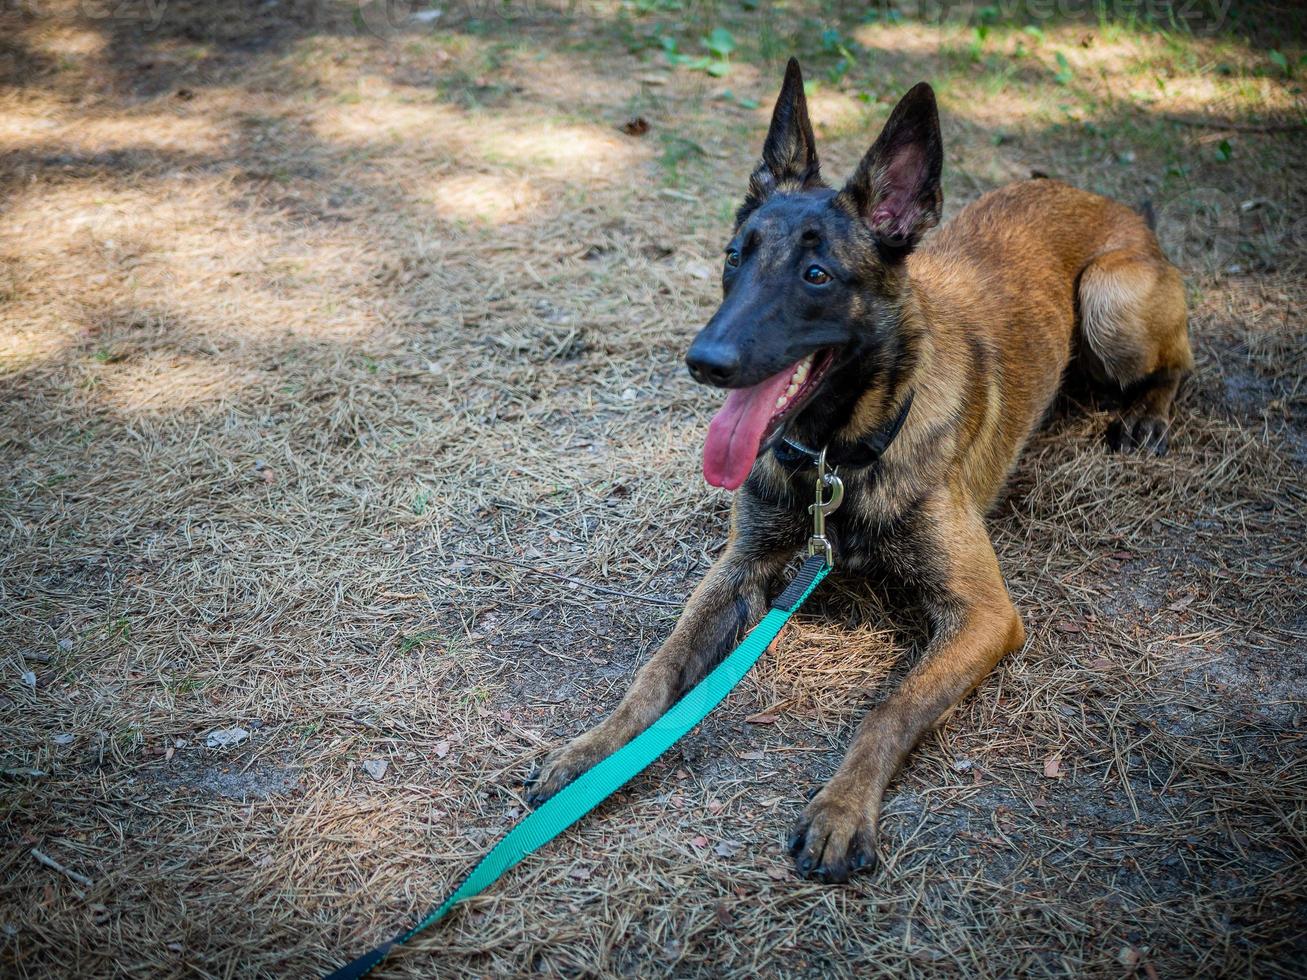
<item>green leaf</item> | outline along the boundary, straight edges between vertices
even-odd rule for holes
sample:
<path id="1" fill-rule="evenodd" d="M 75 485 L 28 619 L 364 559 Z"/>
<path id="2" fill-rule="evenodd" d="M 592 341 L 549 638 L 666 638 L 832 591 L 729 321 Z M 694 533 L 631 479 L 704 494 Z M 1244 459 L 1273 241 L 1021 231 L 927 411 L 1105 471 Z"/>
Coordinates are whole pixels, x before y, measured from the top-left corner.
<path id="1" fill-rule="evenodd" d="M 1290 69 L 1287 57 L 1281 52 L 1272 48 L 1268 53 L 1269 58 L 1287 77 L 1290 73 Z"/>
<path id="2" fill-rule="evenodd" d="M 1232 157 L 1232 148 L 1228 139 L 1222 139 L 1217 147 L 1217 158 L 1222 161 L 1229 161 Z"/>
<path id="3" fill-rule="evenodd" d="M 721 59 L 725 59 L 732 52 L 736 49 L 736 43 L 729 31 L 722 27 L 716 27 L 703 41 L 704 46 Z"/>
<path id="4" fill-rule="evenodd" d="M 709 75 L 719 78 L 728 74 L 730 70 L 730 66 L 729 62 L 722 60 L 713 61 L 706 66 L 706 70 Z"/>
<path id="5" fill-rule="evenodd" d="M 1054 55 L 1059 69 L 1054 75 L 1054 79 L 1057 84 L 1064 86 L 1068 85 L 1074 76 L 1073 70 L 1064 53 L 1059 51 Z"/>
<path id="6" fill-rule="evenodd" d="M 668 58 L 675 64 L 692 71 L 705 70 L 712 61 L 708 56 L 701 56 L 695 57 L 687 55 L 669 55 Z"/>

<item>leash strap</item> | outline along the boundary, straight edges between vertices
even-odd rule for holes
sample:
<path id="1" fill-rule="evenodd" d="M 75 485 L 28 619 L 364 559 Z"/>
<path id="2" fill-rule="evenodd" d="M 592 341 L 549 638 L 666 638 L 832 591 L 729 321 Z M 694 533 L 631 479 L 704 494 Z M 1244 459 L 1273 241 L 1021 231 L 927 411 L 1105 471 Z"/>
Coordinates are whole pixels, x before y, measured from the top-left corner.
<path id="1" fill-rule="evenodd" d="M 394 947 L 402 945 L 446 915 L 454 905 L 485 890 L 522 859 L 562 833 L 650 765 L 701 720 L 732 691 L 831 569 L 823 553 L 809 557 L 758 625 L 753 628 L 735 650 L 644 732 L 584 773 L 514 825 L 444 900 L 416 925 L 327 976 L 324 980 L 354 980 L 368 974 Z"/>

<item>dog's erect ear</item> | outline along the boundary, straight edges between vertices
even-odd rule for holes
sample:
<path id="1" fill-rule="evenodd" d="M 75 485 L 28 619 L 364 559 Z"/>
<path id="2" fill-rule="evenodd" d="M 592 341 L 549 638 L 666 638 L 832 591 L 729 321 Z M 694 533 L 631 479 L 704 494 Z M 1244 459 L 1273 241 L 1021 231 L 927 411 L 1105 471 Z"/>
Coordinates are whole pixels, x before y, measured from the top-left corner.
<path id="1" fill-rule="evenodd" d="M 781 90 L 777 100 L 763 150 L 762 160 L 751 176 L 745 206 L 741 210 L 742 215 L 753 209 L 780 185 L 789 184 L 802 188 L 816 184 L 820 178 L 814 135 L 809 118 L 801 71 L 797 59 L 790 58 Z"/>
<path id="2" fill-rule="evenodd" d="M 939 222 L 942 205 L 940 182 L 942 163 L 942 141 L 934 92 L 928 83 L 922 82 L 913 87 L 898 103 L 881 133 L 839 195 L 840 200 L 863 219 L 875 234 L 884 252 L 891 257 L 902 257 L 915 246 L 923 233 Z"/>

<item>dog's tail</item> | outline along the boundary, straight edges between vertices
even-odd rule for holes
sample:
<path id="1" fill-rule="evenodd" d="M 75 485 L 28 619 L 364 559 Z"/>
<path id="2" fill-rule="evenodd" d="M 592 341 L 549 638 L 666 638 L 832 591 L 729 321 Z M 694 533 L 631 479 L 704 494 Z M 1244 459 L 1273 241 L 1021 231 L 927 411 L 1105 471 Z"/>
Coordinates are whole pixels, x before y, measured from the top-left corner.
<path id="1" fill-rule="evenodd" d="M 1146 198 L 1138 204 L 1136 210 L 1142 216 L 1149 229 L 1155 232 L 1157 228 L 1157 217 L 1155 209 L 1151 199 Z"/>

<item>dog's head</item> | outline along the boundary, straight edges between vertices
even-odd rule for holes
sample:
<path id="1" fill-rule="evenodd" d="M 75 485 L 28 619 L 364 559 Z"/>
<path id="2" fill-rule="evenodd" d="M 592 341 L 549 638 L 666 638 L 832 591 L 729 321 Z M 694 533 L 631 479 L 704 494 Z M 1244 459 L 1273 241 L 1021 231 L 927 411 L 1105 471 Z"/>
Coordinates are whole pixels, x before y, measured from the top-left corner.
<path id="1" fill-rule="evenodd" d="M 704 475 L 710 483 L 733 490 L 744 482 L 762 446 L 785 429 L 797 425 L 812 444 L 824 445 L 849 419 L 854 403 L 876 376 L 887 374 L 900 346 L 894 333 L 903 283 L 903 263 L 923 233 L 940 220 L 942 148 L 934 91 L 924 82 L 911 89 L 896 106 L 880 135 L 843 188 L 837 192 L 822 181 L 798 62 L 791 58 L 763 148 L 762 161 L 752 175 L 724 260 L 722 305 L 691 345 L 686 362 L 698 382 L 733 390 L 710 427 L 704 454 Z"/>

